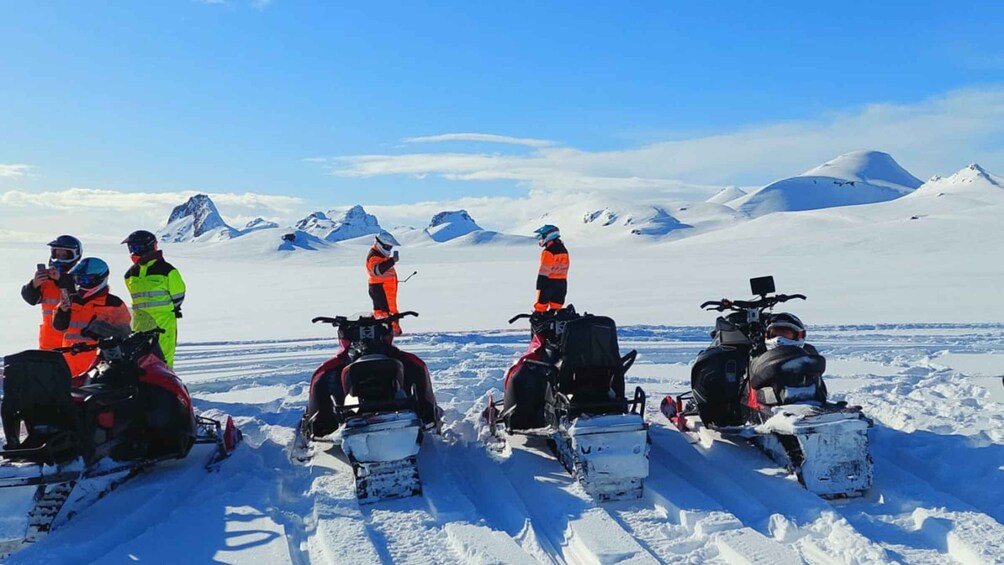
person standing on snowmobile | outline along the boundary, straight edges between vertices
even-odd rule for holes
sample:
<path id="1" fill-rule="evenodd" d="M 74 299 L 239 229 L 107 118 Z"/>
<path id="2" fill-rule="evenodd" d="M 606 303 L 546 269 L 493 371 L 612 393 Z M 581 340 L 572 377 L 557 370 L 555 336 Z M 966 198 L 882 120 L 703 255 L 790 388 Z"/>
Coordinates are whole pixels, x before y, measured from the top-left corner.
<path id="1" fill-rule="evenodd" d="M 102 259 L 88 257 L 83 259 L 69 271 L 68 275 L 73 278 L 77 290 L 73 295 L 66 294 L 60 301 L 52 320 L 53 327 L 62 333 L 62 347 L 71 347 L 76 344 L 94 344 L 94 341 L 81 334 L 92 320 L 99 320 L 109 324 L 123 326 L 127 332 L 131 319 L 128 309 L 122 300 L 109 292 L 108 283 L 109 267 Z M 65 353 L 64 355 L 72 375 L 76 376 L 86 371 L 92 364 L 97 354 L 95 350 L 75 354 Z"/>
<path id="2" fill-rule="evenodd" d="M 557 310 L 563 307 L 567 291 L 567 277 L 569 266 L 569 256 L 563 242 L 560 238 L 560 233 L 557 227 L 547 224 L 535 230 L 539 245 L 542 249 L 536 285 L 537 295 L 533 308 L 535 312 L 544 312 L 548 310 Z"/>
<path id="3" fill-rule="evenodd" d="M 179 271 L 172 265 L 163 259 L 163 252 L 159 250 L 157 240 L 153 233 L 142 229 L 131 233 L 122 243 L 127 245 L 132 261 L 134 265 L 125 273 L 125 283 L 131 295 L 133 309 L 140 310 L 150 314 L 157 326 L 166 331 L 160 335 L 159 344 L 168 368 L 173 368 L 173 362 L 177 341 L 177 319 L 182 317 L 181 306 L 185 298 L 186 286 Z"/>
<path id="4" fill-rule="evenodd" d="M 394 265 L 399 261 L 399 253 L 393 247 L 399 245 L 397 241 L 391 234 L 384 232 L 375 236 L 374 243 L 366 258 L 366 267 L 368 275 L 369 294 L 373 303 L 373 315 L 378 318 L 382 318 L 399 313 L 397 302 L 398 278 Z M 403 333 L 398 321 L 394 321 L 392 325 L 394 335 L 398 336 Z"/>
<path id="5" fill-rule="evenodd" d="M 53 327 L 52 318 L 63 294 L 73 293 L 73 279 L 66 273 L 75 266 L 81 258 L 82 246 L 78 239 L 69 235 L 61 235 L 47 244 L 50 248 L 50 256 L 47 267 L 40 263 L 32 279 L 21 288 L 21 296 L 29 305 L 42 305 L 42 322 L 39 329 L 39 349 L 51 350 L 63 345 L 63 333 Z"/>

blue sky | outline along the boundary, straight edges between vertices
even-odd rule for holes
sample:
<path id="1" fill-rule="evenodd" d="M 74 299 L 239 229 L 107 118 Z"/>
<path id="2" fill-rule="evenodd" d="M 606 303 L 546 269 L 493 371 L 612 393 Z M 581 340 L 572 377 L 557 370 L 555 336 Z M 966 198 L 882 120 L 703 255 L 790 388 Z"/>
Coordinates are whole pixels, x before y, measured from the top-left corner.
<path id="1" fill-rule="evenodd" d="M 1004 127 L 996 123 L 1004 102 L 1004 47 L 998 40 L 1004 4 L 840 2 L 813 7 L 804 2 L 337 2 L 243 1 L 81 2 L 73 1 L 4 3 L 0 12 L 0 191 L 37 193 L 82 187 L 131 193 L 193 190 L 294 196 L 317 204 L 391 204 L 485 196 L 519 197 L 531 189 L 568 190 L 601 178 L 600 190 L 637 177 L 653 185 L 755 185 L 800 172 L 850 149 L 871 148 L 888 151 L 919 176 L 949 173 L 973 160 L 1004 173 Z M 467 135 L 431 143 L 428 137 L 458 133 L 490 134 L 540 142 L 486 142 Z M 794 151 L 759 140 L 781 135 L 800 150 Z"/>

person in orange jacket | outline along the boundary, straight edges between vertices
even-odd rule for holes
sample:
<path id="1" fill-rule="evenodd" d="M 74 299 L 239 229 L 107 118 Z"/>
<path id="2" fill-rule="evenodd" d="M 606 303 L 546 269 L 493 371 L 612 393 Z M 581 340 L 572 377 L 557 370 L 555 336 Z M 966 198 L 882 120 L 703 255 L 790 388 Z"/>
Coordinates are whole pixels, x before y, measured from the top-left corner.
<path id="1" fill-rule="evenodd" d="M 63 334 L 52 326 L 52 317 L 63 293 L 71 293 L 73 289 L 73 280 L 67 273 L 81 258 L 82 246 L 78 239 L 69 235 L 61 235 L 47 244 L 51 249 L 48 266 L 40 263 L 33 278 L 21 288 L 21 297 L 30 305 L 42 305 L 42 320 L 39 330 L 39 349 L 50 350 L 62 346 Z"/>
<path id="2" fill-rule="evenodd" d="M 82 332 L 92 320 L 100 320 L 109 324 L 124 326 L 127 331 L 132 320 L 129 311 L 123 300 L 109 292 L 107 284 L 109 273 L 108 265 L 101 259 L 88 257 L 81 260 L 68 274 L 74 279 L 77 290 L 73 295 L 67 295 L 60 301 L 52 320 L 53 327 L 63 333 L 62 347 L 70 347 L 76 344 L 95 344 L 94 340 L 85 337 Z M 69 353 L 64 354 L 72 375 L 77 376 L 90 368 L 98 354 L 95 350 L 75 354 Z"/>
<path id="3" fill-rule="evenodd" d="M 397 302 L 398 278 L 394 265 L 399 261 L 399 253 L 391 249 L 399 244 L 391 234 L 384 232 L 375 237 L 374 243 L 366 258 L 366 266 L 368 275 L 369 293 L 373 303 L 373 316 L 379 318 L 399 313 Z M 392 324 L 394 335 L 401 335 L 401 327 L 395 320 Z"/>
<path id="4" fill-rule="evenodd" d="M 568 252 L 560 238 L 560 233 L 557 227 L 549 224 L 539 228 L 534 232 L 537 236 L 539 245 L 542 249 L 536 285 L 537 294 L 533 309 L 537 312 L 562 309 L 567 292 L 567 278 L 569 266 L 569 257 Z"/>

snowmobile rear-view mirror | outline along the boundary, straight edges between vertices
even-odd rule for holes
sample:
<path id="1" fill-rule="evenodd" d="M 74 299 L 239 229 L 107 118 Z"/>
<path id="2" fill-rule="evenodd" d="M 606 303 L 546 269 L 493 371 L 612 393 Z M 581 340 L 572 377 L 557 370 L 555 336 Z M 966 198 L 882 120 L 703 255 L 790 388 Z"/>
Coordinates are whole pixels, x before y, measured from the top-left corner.
<path id="1" fill-rule="evenodd" d="M 772 276 L 765 276 L 761 277 L 750 278 L 750 284 L 752 295 L 766 296 L 768 294 L 776 292 L 774 280 Z"/>

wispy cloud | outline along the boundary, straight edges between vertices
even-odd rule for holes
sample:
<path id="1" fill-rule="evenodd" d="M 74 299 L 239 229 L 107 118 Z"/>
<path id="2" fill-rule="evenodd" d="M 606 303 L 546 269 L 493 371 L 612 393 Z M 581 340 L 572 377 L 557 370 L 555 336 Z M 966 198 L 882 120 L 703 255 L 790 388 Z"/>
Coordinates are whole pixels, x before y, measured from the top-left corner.
<path id="1" fill-rule="evenodd" d="M 845 152 L 860 149 L 877 149 L 891 153 L 900 163 L 920 177 L 952 172 L 970 161 L 982 161 L 990 168 L 1004 168 L 1004 163 L 993 162 L 1004 157 L 1004 86 L 959 90 L 913 104 L 876 104 L 824 115 L 816 119 L 756 125 L 714 135 L 654 143 L 639 147 L 612 151 L 586 151 L 570 147 L 522 143 L 530 148 L 525 154 L 509 155 L 472 151 L 468 152 L 345 155 L 319 159 L 333 175 L 347 177 L 372 177 L 392 175 L 435 176 L 455 181 L 510 180 L 537 191 L 652 191 L 683 196 L 698 189 L 729 184 L 756 185 L 800 173 Z M 493 138 L 493 134 L 446 134 L 414 138 L 418 140 L 438 141 Z"/>
<path id="2" fill-rule="evenodd" d="M 124 211 L 150 209 L 158 209 L 183 203 L 186 199 L 198 193 L 194 191 L 151 193 L 134 193 L 103 189 L 81 188 L 71 188 L 63 191 L 37 192 L 11 191 L 0 193 L 0 204 L 15 206 L 64 209 L 89 208 Z M 218 206 L 230 205 L 269 210 L 280 210 L 287 211 L 301 205 L 303 201 L 298 197 L 257 194 L 253 193 L 236 194 L 232 193 L 209 194 L 212 199 Z"/>
<path id="3" fill-rule="evenodd" d="M 545 147 L 554 145 L 554 142 L 542 139 L 526 138 L 520 138 L 502 135 L 481 133 L 448 133 L 444 134 L 407 138 L 402 141 L 408 143 L 432 143 L 441 142 L 464 141 L 522 145 L 532 147 Z"/>
<path id="4" fill-rule="evenodd" d="M 24 176 L 34 167 L 26 164 L 0 164 L 0 178 L 8 178 Z"/>

